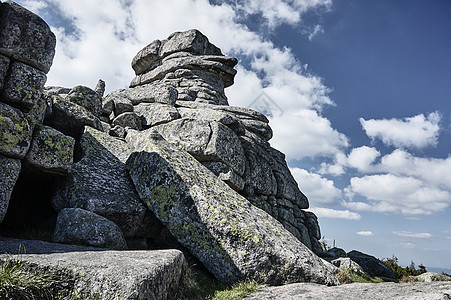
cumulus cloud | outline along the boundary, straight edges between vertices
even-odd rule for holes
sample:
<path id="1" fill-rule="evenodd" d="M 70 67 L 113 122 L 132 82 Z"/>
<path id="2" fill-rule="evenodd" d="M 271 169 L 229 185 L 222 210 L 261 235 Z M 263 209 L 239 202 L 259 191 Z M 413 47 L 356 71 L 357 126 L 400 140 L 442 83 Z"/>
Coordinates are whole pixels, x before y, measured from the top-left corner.
<path id="1" fill-rule="evenodd" d="M 352 200 L 344 203 L 345 206 L 351 209 L 359 211 L 370 211 L 388 213 L 401 213 L 407 215 L 428 215 L 442 211 L 448 207 L 451 203 L 451 194 L 449 191 L 427 185 L 422 181 L 413 177 L 404 177 L 391 174 L 379 174 L 367 176 L 351 178 L 350 185 L 346 190 L 346 194 Z M 356 195 L 365 197 L 368 202 L 356 201 L 352 201 Z"/>
<path id="2" fill-rule="evenodd" d="M 421 238 L 425 239 L 433 237 L 432 236 L 432 234 L 428 233 L 417 233 L 406 231 L 393 231 L 392 233 L 397 236 L 413 238 Z"/>
<path id="3" fill-rule="evenodd" d="M 310 210 L 316 214 L 318 218 L 333 218 L 351 220 L 359 220 L 361 219 L 361 215 L 357 213 L 349 211 L 350 210 L 335 210 L 335 209 L 316 207 L 318 208 L 310 208 Z"/>
<path id="4" fill-rule="evenodd" d="M 374 140 L 377 139 L 381 140 L 386 146 L 394 146 L 400 148 L 418 148 L 416 149 L 437 145 L 440 127 L 439 125 L 441 118 L 438 112 L 434 112 L 427 115 L 426 117 L 422 114 L 402 119 L 372 119 L 366 120 L 362 118 L 359 119 L 362 126 L 368 137 Z"/>
<path id="5" fill-rule="evenodd" d="M 358 235 L 363 236 L 367 236 L 367 237 L 375 235 L 374 234 L 374 233 L 370 231 L 360 231 L 355 233 Z"/>
<path id="6" fill-rule="evenodd" d="M 290 168 L 291 173 L 297 182 L 301 190 L 308 196 L 310 204 L 313 207 L 336 204 L 338 200 L 340 200 L 342 196 L 342 193 L 340 189 L 336 188 L 333 181 L 322 177 L 318 174 L 315 173 L 311 173 L 306 170 L 298 168 Z"/>
<path id="7" fill-rule="evenodd" d="M 370 170 L 374 161 L 381 155 L 379 151 L 372 147 L 363 146 L 358 148 L 354 148 L 347 157 L 347 165 L 351 167 L 355 168 L 360 171 L 365 172 Z"/>
<path id="8" fill-rule="evenodd" d="M 90 1 L 54 0 L 40 1 L 26 0 L 19 3 L 33 7 L 37 13 L 49 17 L 48 21 L 57 37 L 57 48 L 53 66 L 48 76 L 48 85 L 73 86 L 80 84 L 94 87 L 99 77 L 106 81 L 106 92 L 127 87 L 134 75 L 130 63 L 134 55 L 143 47 L 155 39 L 165 39 L 171 32 L 195 28 L 199 29 L 226 54 L 237 57 L 244 63 L 237 65 L 238 73 L 235 85 L 226 90 L 231 105 L 248 106 L 263 90 L 284 111 L 283 116 L 270 118 L 274 133 L 273 146 L 285 152 L 288 160 L 322 156 L 333 156 L 349 143 L 346 136 L 334 129 L 327 118 L 320 113 L 325 105 L 335 105 L 328 95 L 330 91 L 323 83 L 322 79 L 311 74 L 292 52 L 289 48 L 278 48 L 260 33 L 252 31 L 244 24 L 248 14 L 261 14 L 266 22 L 272 26 L 283 24 L 297 25 L 304 12 L 318 8 L 326 8 L 331 5 L 331 0 L 267 1 L 249 0 L 237 1 L 215 5 L 206 0 L 158 0 L 154 1 L 138 0 L 129 1 L 115 0 Z M 61 16 L 59 23 L 50 17 L 47 11 L 57 11 Z M 286 141 L 301 141 L 294 144 Z"/>

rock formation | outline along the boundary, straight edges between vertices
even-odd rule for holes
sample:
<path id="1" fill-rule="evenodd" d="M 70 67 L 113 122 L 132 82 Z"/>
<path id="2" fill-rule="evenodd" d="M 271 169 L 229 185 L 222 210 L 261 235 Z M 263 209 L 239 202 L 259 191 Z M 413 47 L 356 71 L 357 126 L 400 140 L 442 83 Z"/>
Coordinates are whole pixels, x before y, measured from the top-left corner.
<path id="1" fill-rule="evenodd" d="M 156 40 L 138 52 L 131 64 L 136 74 L 128 89 L 121 89 L 104 96 L 105 82 L 100 80 L 95 89 L 83 86 L 69 88 L 44 86 L 54 53 L 55 37 L 39 17 L 10 1 L 0 4 L 0 221 L 8 225 L 17 209 L 13 206 L 21 201 L 25 211 L 31 211 L 30 187 L 37 184 L 46 191 L 37 197 L 59 214 L 53 225 L 53 241 L 119 249 L 138 245 L 143 248 L 169 237 L 194 256 L 220 281 L 229 282 L 249 278 L 270 284 L 279 284 L 306 281 L 334 285 L 339 282 L 332 274 L 334 267 L 315 255 L 322 252 L 319 242 L 320 232 L 316 216 L 303 210 L 308 208 L 308 200 L 299 189 L 286 164 L 284 155 L 269 145 L 273 133 L 264 115 L 251 109 L 229 106 L 224 89 L 233 84 L 237 59 L 225 56 L 198 29 L 174 33 L 165 40 Z"/>

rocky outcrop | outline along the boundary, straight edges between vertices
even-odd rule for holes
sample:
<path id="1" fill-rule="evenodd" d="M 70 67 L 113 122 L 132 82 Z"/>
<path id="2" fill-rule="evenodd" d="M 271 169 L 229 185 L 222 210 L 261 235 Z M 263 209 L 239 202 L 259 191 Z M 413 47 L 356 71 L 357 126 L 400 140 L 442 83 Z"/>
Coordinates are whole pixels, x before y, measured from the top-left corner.
<path id="1" fill-rule="evenodd" d="M 353 261 L 360 265 L 363 270 L 371 276 L 375 276 L 395 279 L 396 277 L 391 268 L 389 267 L 373 256 L 354 250 L 347 253 L 347 256 Z"/>
<path id="2" fill-rule="evenodd" d="M 13 3 L 8 2 L 0 4 L 0 80 L 0 159 L 2 163 L 0 186 L 0 221 L 7 211 L 8 202 L 24 196 L 14 188 L 22 175 L 31 181 L 38 176 L 53 176 L 41 201 L 52 203 L 52 214 L 58 213 L 53 241 L 122 249 L 128 247 L 146 248 L 147 241 L 157 244 L 170 235 L 176 245 L 194 255 L 222 282 L 232 282 L 246 278 L 272 284 L 308 281 L 331 285 L 339 283 L 332 273 L 335 268 L 311 252 L 323 252 L 318 240 L 321 236 L 316 216 L 306 211 L 308 200 L 299 189 L 286 164 L 284 155 L 270 146 L 272 131 L 265 116 L 251 109 L 229 106 L 223 89 L 233 84 L 237 59 L 225 56 L 198 29 L 174 33 L 165 40 L 156 40 L 141 50 L 131 62 L 136 74 L 129 88 L 115 91 L 104 97 L 105 83 L 100 80 L 94 90 L 86 86 L 42 88 L 54 54 L 54 37 L 43 20 Z"/>
<path id="3" fill-rule="evenodd" d="M 177 250 L 133 251 L 101 251 L 97 248 L 57 244 L 38 241 L 31 241 L 0 238 L 0 259 L 20 259 L 30 271 L 41 274 L 50 270 L 55 271 L 65 283 L 65 288 L 73 293 L 74 297 L 78 299 L 146 299 L 150 300 L 159 299 L 176 299 L 175 295 L 180 295 L 182 283 L 187 268 L 187 264 L 182 253 Z M 10 254 L 2 254 L 6 252 Z"/>

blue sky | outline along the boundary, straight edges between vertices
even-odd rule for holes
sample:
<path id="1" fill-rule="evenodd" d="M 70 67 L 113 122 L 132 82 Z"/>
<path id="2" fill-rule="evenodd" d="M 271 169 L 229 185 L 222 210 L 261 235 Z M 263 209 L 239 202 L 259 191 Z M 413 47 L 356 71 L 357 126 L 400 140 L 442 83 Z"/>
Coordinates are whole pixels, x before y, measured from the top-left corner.
<path id="1" fill-rule="evenodd" d="M 275 133 L 271 144 L 285 153 L 293 174 L 302 190 L 309 198 L 311 210 L 318 215 L 323 235 L 327 241 L 347 250 L 357 249 L 382 258 L 396 255 L 405 266 L 412 260 L 417 264 L 451 269 L 451 122 L 451 38 L 451 2 L 447 0 L 397 1 L 265 0 L 210 1 L 204 0 L 98 0 L 20 0 L 20 4 L 36 12 L 47 21 L 57 36 L 57 53 L 46 84 L 71 87 L 80 84 L 94 87 L 99 78 L 106 80 L 107 92 L 127 87 L 134 75 L 129 63 L 137 51 L 155 39 L 163 39 L 173 32 L 198 28 L 225 53 L 240 59 L 235 85 L 226 90 L 231 105 L 250 106 L 263 91 L 277 107 L 269 121 Z"/>

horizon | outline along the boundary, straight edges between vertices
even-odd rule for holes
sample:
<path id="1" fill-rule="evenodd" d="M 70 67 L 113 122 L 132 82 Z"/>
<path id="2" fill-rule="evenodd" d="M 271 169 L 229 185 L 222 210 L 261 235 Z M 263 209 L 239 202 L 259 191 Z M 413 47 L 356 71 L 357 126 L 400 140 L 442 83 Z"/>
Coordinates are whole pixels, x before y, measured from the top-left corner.
<path id="1" fill-rule="evenodd" d="M 407 0 L 366 2 L 320 0 L 270 1 L 245 0 L 239 1 L 174 0 L 149 2 L 144 0 L 114 1 L 22 0 L 16 2 L 39 15 L 48 23 L 57 37 L 56 55 L 46 84 L 68 87 L 85 85 L 93 88 L 100 77 L 106 82 L 106 93 L 128 86 L 134 75 L 130 62 L 138 51 L 155 39 L 163 39 L 173 32 L 197 28 L 225 54 L 239 59 L 234 85 L 226 89 L 229 104 L 257 109 L 268 116 L 274 135 L 269 144 L 285 153 L 288 165 L 302 192 L 309 198 L 310 210 L 318 216 L 323 238 L 348 252 L 354 249 L 381 258 L 398 257 L 400 265 L 407 266 L 412 261 L 417 265 L 451 271 L 451 223 L 448 216 L 451 212 L 451 105 L 451 41 L 448 36 L 451 31 L 451 2 L 445 0 L 412 2 Z"/>

